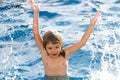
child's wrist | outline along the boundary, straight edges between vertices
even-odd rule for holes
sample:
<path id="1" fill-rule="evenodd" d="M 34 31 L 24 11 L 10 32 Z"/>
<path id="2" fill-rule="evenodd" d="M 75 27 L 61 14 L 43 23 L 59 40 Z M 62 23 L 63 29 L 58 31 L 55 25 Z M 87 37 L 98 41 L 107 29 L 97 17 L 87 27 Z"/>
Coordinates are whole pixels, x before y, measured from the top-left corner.
<path id="1" fill-rule="evenodd" d="M 35 17 L 39 16 L 39 13 L 37 12 L 32 13 L 35 15 L 33 16 L 37 16 Z"/>
<path id="2" fill-rule="evenodd" d="M 38 14 L 40 12 L 38 11 L 34 11 L 34 14 Z"/>
<path id="3" fill-rule="evenodd" d="M 94 28 L 95 24 L 90 24 L 90 27 L 93 28 Z"/>

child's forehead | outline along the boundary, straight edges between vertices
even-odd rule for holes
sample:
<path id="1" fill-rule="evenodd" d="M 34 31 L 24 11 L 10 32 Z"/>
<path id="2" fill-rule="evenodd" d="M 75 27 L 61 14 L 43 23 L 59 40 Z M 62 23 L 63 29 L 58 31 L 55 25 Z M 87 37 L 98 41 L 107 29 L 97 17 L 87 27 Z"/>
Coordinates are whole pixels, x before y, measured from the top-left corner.
<path id="1" fill-rule="evenodd" d="M 61 46 L 60 43 L 54 43 L 50 42 L 46 44 L 46 47 L 57 46 Z"/>
<path id="2" fill-rule="evenodd" d="M 55 45 L 56 44 L 60 44 L 60 42 L 56 41 L 48 41 L 47 44 Z"/>
<path id="3" fill-rule="evenodd" d="M 45 47 L 56 47 L 58 46 L 62 47 L 62 44 L 61 43 L 57 41 L 58 42 L 47 42 Z"/>

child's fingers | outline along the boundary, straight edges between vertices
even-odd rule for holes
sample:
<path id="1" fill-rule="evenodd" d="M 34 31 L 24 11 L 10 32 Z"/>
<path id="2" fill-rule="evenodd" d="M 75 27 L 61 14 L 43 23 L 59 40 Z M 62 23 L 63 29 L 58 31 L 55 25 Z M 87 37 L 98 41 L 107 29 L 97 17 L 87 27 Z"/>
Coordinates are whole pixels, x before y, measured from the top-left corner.
<path id="1" fill-rule="evenodd" d="M 35 3 L 34 0 L 30 0 L 30 3 L 33 3 L 31 4 Z"/>
<path id="2" fill-rule="evenodd" d="M 31 6 L 35 4 L 34 0 L 31 0 L 29 1 Z"/>
<path id="3" fill-rule="evenodd" d="M 100 14 L 99 11 L 97 11 L 96 14 L 97 18 Z"/>
<path id="4" fill-rule="evenodd" d="M 93 16 L 90 16 L 90 24 L 92 22 L 93 18 Z"/>
<path id="5" fill-rule="evenodd" d="M 97 20 L 99 16 L 99 12 L 97 10 L 96 14 L 93 19 L 95 20 L 93 21 L 97 21 Z"/>
<path id="6" fill-rule="evenodd" d="M 39 8 L 40 8 L 40 5 L 38 4 L 35 5 Z"/>

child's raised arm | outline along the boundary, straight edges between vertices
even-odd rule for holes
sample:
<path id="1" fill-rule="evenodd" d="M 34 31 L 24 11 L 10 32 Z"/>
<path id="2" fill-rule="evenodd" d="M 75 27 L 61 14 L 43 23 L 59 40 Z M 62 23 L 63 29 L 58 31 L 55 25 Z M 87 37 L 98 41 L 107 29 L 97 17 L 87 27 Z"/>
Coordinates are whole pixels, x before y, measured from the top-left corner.
<path id="1" fill-rule="evenodd" d="M 39 6 L 33 1 L 35 0 L 30 0 L 30 5 L 34 13 L 32 14 L 34 15 L 33 20 L 33 32 L 36 44 L 37 44 L 38 48 L 42 51 L 43 47 L 43 43 L 42 38 L 39 33 Z"/>
<path id="2" fill-rule="evenodd" d="M 70 54 L 75 52 L 85 45 L 90 36 L 91 32 L 92 34 L 92 30 L 93 30 L 95 25 L 97 21 L 99 16 L 99 12 L 96 12 L 96 13 L 95 17 L 90 17 L 90 26 L 89 27 L 82 37 L 81 40 L 71 46 L 67 47 L 65 50 L 66 53 L 69 57 Z"/>
<path id="3" fill-rule="evenodd" d="M 80 48 L 85 45 L 90 36 L 90 35 L 92 32 L 94 28 L 99 16 L 99 12 L 96 12 L 96 13 L 95 17 L 91 16 L 90 19 L 90 25 L 86 32 L 84 34 L 80 42 L 82 45 L 83 46 L 79 46 Z"/>

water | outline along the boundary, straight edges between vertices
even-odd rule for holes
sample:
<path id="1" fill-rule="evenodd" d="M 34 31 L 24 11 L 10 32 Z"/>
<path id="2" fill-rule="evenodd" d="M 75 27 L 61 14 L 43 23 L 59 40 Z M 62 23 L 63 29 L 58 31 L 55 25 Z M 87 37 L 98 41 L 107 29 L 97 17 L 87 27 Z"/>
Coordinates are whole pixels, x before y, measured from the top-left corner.
<path id="1" fill-rule="evenodd" d="M 101 12 L 101 16 L 98 21 L 94 30 L 94 31 L 90 37 L 90 38 L 86 45 L 70 57 L 69 62 L 69 74 L 71 78 L 71 80 L 120 80 L 120 25 L 120 1 L 118 0 L 111 0 L 107 1 L 103 0 L 37 0 L 35 1 L 41 4 L 40 9 L 41 34 L 44 34 L 45 31 L 50 29 L 54 29 L 60 32 L 63 38 L 65 44 L 64 45 L 65 47 L 74 43 L 80 39 L 89 25 L 89 17 L 90 15 L 94 15 L 96 11 L 97 10 Z M 32 23 L 33 13 L 28 4 L 28 1 L 24 0 L 1 0 L 0 3 L 0 58 L 0 80 L 43 80 L 44 73 L 44 69 L 43 64 L 41 60 L 41 55 L 35 43 L 34 38 L 32 32 Z"/>

